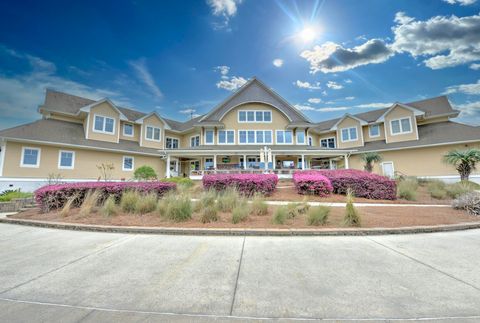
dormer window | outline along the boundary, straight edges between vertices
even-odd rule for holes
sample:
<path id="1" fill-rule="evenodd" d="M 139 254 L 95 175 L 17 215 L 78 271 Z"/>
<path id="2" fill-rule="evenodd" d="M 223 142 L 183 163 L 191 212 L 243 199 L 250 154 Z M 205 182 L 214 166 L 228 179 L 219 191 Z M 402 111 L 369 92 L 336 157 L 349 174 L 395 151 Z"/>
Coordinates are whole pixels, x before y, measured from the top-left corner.
<path id="1" fill-rule="evenodd" d="M 157 127 L 149 126 L 146 127 L 146 132 L 145 137 L 147 140 L 156 141 L 160 141 L 161 137 L 160 132 L 161 134 L 161 129 Z"/>
<path id="2" fill-rule="evenodd" d="M 341 131 L 341 138 L 342 142 L 356 141 L 358 138 L 357 132 L 357 128 L 355 127 L 351 127 L 347 128 L 342 128 Z"/>
<path id="3" fill-rule="evenodd" d="M 396 119 L 390 121 L 391 129 L 390 128 L 391 132 L 392 135 L 396 135 L 408 133 L 412 133 L 411 120 L 408 116 L 407 118 Z"/>
<path id="4" fill-rule="evenodd" d="M 104 116 L 99 115 L 95 115 L 94 118 L 94 132 L 96 132 L 112 134 L 114 133 L 115 123 L 115 119 Z"/>
<path id="5" fill-rule="evenodd" d="M 125 123 L 123 126 L 123 135 L 129 137 L 133 137 L 134 133 L 134 128 L 133 124 Z"/>
<path id="6" fill-rule="evenodd" d="M 380 128 L 379 124 L 374 124 L 369 126 L 369 136 L 372 138 L 381 136 L 380 135 Z"/>

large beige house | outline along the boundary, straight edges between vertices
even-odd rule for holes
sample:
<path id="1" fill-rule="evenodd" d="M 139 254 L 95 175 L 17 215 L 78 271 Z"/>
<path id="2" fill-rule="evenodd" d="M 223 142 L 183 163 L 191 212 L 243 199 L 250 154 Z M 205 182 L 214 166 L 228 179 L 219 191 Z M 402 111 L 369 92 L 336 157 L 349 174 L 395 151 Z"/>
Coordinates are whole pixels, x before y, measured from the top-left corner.
<path id="1" fill-rule="evenodd" d="M 51 90 L 47 90 L 44 104 L 37 109 L 42 118 L 35 122 L 0 131 L 0 191 L 7 188 L 33 189 L 45 183 L 48 177 L 59 176 L 65 181 L 98 180 L 101 176 L 98 166 L 110 164 L 114 168 L 109 172 L 113 180 L 131 180 L 135 169 L 143 165 L 152 166 L 160 177 L 183 176 L 199 179 L 207 172 L 274 172 L 284 177 L 290 176 L 295 169 L 347 168 L 363 169 L 362 153 L 374 151 L 381 154 L 384 160 L 375 166 L 374 172 L 392 177 L 398 174 L 454 180 L 459 177 L 453 167 L 442 163 L 442 155 L 449 150 L 480 146 L 480 128 L 450 121 L 458 115 L 445 96 L 409 103 L 396 103 L 387 108 L 356 114 L 346 114 L 341 118 L 317 122 L 312 121 L 258 79 L 254 78 L 206 114 L 185 122 L 170 120 L 155 112 L 147 113 L 119 107 L 107 99 L 97 101 Z M 480 177 L 476 172 L 471 178 L 477 181 Z"/>

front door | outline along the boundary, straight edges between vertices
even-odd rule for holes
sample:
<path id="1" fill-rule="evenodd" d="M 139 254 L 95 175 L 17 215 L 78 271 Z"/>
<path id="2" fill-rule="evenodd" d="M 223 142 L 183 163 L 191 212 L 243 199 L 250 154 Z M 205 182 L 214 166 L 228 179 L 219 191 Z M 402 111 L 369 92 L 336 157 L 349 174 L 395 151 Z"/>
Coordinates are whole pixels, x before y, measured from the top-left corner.
<path id="1" fill-rule="evenodd" d="M 394 169 L 393 162 L 384 162 L 383 161 L 382 166 L 383 175 L 388 177 L 393 178 L 394 176 Z"/>
<path id="2" fill-rule="evenodd" d="M 170 175 L 173 177 L 178 177 L 179 171 L 179 160 L 177 159 L 173 159 L 173 157 L 170 161 Z"/>

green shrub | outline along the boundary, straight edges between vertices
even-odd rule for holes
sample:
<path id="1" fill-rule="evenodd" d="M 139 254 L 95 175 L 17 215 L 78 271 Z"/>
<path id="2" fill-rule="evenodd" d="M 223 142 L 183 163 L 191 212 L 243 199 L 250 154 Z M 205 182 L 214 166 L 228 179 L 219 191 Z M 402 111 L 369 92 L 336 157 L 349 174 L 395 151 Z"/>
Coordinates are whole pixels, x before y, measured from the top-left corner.
<path id="1" fill-rule="evenodd" d="M 131 190 L 123 193 L 121 198 L 120 201 L 120 208 L 125 212 L 130 213 L 134 213 L 136 209 L 136 206 L 138 202 L 141 198 L 140 194 L 136 191 L 135 190 Z"/>
<path id="2" fill-rule="evenodd" d="M 288 212 L 289 212 L 288 208 L 285 206 L 279 206 L 275 211 L 272 218 L 272 223 L 275 224 L 284 224 L 288 216 Z"/>
<path id="3" fill-rule="evenodd" d="M 187 177 L 173 177 L 169 178 L 161 179 L 162 182 L 172 182 L 177 184 L 188 188 L 193 186 L 194 185 L 194 181 Z"/>
<path id="4" fill-rule="evenodd" d="M 399 181 L 397 185 L 397 196 L 400 198 L 408 200 L 416 200 L 417 191 L 418 187 L 418 182 L 416 178 L 406 178 L 406 179 Z"/>
<path id="5" fill-rule="evenodd" d="M 229 212 L 233 210 L 237 205 L 240 199 L 240 196 L 235 188 L 231 187 L 226 188 L 221 194 L 218 195 L 217 201 L 218 209 L 223 212 Z"/>
<path id="6" fill-rule="evenodd" d="M 255 194 L 252 201 L 250 210 L 251 214 L 260 216 L 265 215 L 268 213 L 268 205 L 265 201 L 264 197 L 260 194 Z"/>
<path id="7" fill-rule="evenodd" d="M 294 218 L 297 216 L 301 214 L 304 214 L 309 210 L 310 206 L 308 203 L 304 202 L 300 203 L 289 203 L 287 206 L 287 216 L 289 219 Z"/>
<path id="8" fill-rule="evenodd" d="M 232 223 L 235 224 L 242 222 L 248 219 L 249 211 L 248 207 L 245 206 L 247 205 L 239 205 L 241 206 L 236 206 L 232 211 Z"/>
<path id="9" fill-rule="evenodd" d="M 33 194 L 31 193 L 22 192 L 19 190 L 8 190 L 1 193 L 0 194 L 0 202 L 8 202 L 14 199 L 21 198 L 28 198 L 33 196 Z"/>
<path id="10" fill-rule="evenodd" d="M 158 200 L 157 194 L 155 193 L 151 193 L 143 195 L 138 199 L 138 200 L 135 205 L 135 212 L 139 214 L 144 214 L 152 212 L 156 209 Z"/>
<path id="11" fill-rule="evenodd" d="M 138 168 L 134 171 L 134 178 L 138 180 L 152 180 L 157 178 L 157 175 L 154 169 L 150 166 L 145 165 Z"/>
<path id="12" fill-rule="evenodd" d="M 446 183 L 440 180 L 429 180 L 427 184 L 427 189 L 432 198 L 439 199 L 444 199 L 447 197 L 446 184 Z"/>
<path id="13" fill-rule="evenodd" d="M 358 211 L 355 207 L 353 203 L 353 194 L 351 190 L 348 190 L 347 195 L 346 208 L 345 215 L 343 220 L 343 224 L 346 226 L 357 226 L 357 227 L 361 226 L 361 220 L 360 215 Z"/>
<path id="14" fill-rule="evenodd" d="M 215 191 L 213 190 L 207 190 L 202 193 L 198 202 L 197 208 L 200 210 L 205 208 L 212 207 L 216 207 L 216 203 L 217 195 Z"/>
<path id="15" fill-rule="evenodd" d="M 105 216 L 110 217 L 108 216 L 116 215 L 117 213 L 117 207 L 115 199 L 116 198 L 112 195 L 105 200 L 105 201 L 101 209 L 101 213 Z"/>
<path id="16" fill-rule="evenodd" d="M 200 219 L 202 223 L 207 223 L 214 222 L 218 221 L 218 217 L 217 208 L 214 206 L 209 206 L 202 209 Z"/>
<path id="17" fill-rule="evenodd" d="M 466 181 L 463 181 L 455 183 L 446 185 L 445 189 L 448 196 L 453 199 L 457 198 L 461 195 L 463 195 L 469 192 L 471 192 L 477 189 L 478 184 L 472 182 Z"/>
<path id="18" fill-rule="evenodd" d="M 306 219 L 307 225 L 313 226 L 317 226 L 326 224 L 329 216 L 330 211 L 330 207 L 326 206 L 320 206 L 316 207 L 313 207 L 308 210 Z"/>
<path id="19" fill-rule="evenodd" d="M 82 216 L 87 216 L 91 214 L 94 209 L 95 206 L 97 206 L 99 197 L 100 196 L 100 192 L 96 190 L 92 190 L 88 191 L 81 206 L 79 214 Z"/>
<path id="20" fill-rule="evenodd" d="M 191 201 L 190 196 L 186 195 L 177 195 L 173 192 L 165 195 L 162 199 L 158 201 L 157 210 L 158 213 L 168 219 L 176 222 L 180 222 L 190 220 L 192 216 L 192 205 Z"/>

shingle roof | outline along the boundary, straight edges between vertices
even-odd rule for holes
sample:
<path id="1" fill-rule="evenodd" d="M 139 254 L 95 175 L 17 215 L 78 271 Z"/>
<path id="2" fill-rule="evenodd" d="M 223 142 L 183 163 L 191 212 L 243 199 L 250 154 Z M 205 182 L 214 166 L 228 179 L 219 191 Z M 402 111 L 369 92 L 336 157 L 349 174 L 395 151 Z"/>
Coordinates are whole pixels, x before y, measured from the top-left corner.
<path id="1" fill-rule="evenodd" d="M 0 131 L 0 137 L 21 140 L 27 140 L 51 143 L 59 143 L 63 144 L 116 150 L 123 150 L 132 152 L 154 154 L 159 154 L 158 149 L 141 147 L 138 142 L 126 140 L 120 140 L 118 144 L 114 143 L 87 139 L 85 137 L 83 125 L 75 123 L 51 119 L 43 119 L 31 123 Z"/>

